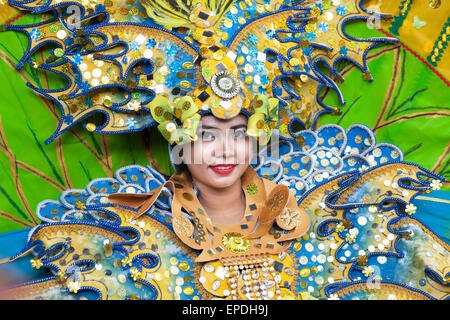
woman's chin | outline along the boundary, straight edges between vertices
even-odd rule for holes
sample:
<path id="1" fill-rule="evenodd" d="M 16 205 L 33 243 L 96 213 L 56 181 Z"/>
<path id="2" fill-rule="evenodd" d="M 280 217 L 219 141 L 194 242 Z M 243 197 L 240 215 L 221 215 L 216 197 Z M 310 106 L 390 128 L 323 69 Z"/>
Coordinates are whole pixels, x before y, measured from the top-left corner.
<path id="1" fill-rule="evenodd" d="M 213 173 L 209 176 L 211 177 L 208 181 L 211 187 L 217 188 L 221 188 L 220 189 L 229 187 L 234 184 L 234 183 L 237 179 L 233 174 L 225 175 L 220 175 L 216 173 Z"/>
<path id="2" fill-rule="evenodd" d="M 236 181 L 240 179 L 242 175 L 242 169 L 240 168 L 235 168 L 234 172 L 228 173 L 219 173 L 209 168 L 208 171 L 208 178 L 207 180 L 209 185 L 212 187 L 220 189 L 229 187 L 233 185 Z"/>

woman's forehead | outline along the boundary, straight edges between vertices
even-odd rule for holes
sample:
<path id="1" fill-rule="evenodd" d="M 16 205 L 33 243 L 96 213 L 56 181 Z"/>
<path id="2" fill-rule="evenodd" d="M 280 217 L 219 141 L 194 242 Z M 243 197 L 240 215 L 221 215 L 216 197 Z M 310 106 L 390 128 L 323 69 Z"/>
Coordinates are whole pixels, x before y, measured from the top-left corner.
<path id="1" fill-rule="evenodd" d="M 203 127 L 208 127 L 220 129 L 224 129 L 233 128 L 237 126 L 243 125 L 247 126 L 248 120 L 247 116 L 241 114 L 231 119 L 220 119 L 212 115 L 206 115 L 201 118 L 201 123 L 199 124 Z"/>

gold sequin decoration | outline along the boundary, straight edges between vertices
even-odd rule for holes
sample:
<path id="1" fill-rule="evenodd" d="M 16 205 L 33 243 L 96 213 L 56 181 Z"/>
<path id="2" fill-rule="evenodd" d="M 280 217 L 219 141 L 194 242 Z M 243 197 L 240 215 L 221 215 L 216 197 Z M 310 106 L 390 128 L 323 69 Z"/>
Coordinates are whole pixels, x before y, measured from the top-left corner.
<path id="1" fill-rule="evenodd" d="M 183 290 L 184 294 L 188 295 L 192 295 L 194 292 L 193 288 L 188 286 L 189 287 L 185 287 Z"/>
<path id="2" fill-rule="evenodd" d="M 250 250 L 250 242 L 248 239 L 244 239 L 242 235 L 238 233 L 232 232 L 228 233 L 226 233 L 222 238 L 222 242 L 225 247 L 234 253 L 244 253 Z"/>
<path id="3" fill-rule="evenodd" d="M 268 205 L 268 206 L 271 211 L 275 211 L 279 209 L 282 204 L 286 199 L 285 198 L 285 194 L 281 193 L 277 193 L 269 200 Z"/>
<path id="4" fill-rule="evenodd" d="M 190 270 L 190 267 L 188 263 L 184 262 L 180 262 L 178 266 L 181 269 L 179 270 L 186 271 Z"/>
<path id="5" fill-rule="evenodd" d="M 428 0 L 429 7 L 433 8 L 431 9 L 436 9 L 440 7 L 441 5 L 441 0 Z"/>
<path id="6" fill-rule="evenodd" d="M 191 194 L 187 193 L 183 193 L 182 195 L 184 199 L 188 201 L 192 201 L 194 198 Z"/>
<path id="7" fill-rule="evenodd" d="M 194 232 L 194 227 L 190 220 L 184 216 L 178 216 L 173 218 L 173 227 L 176 233 L 183 236 L 188 237 L 192 236 Z"/>

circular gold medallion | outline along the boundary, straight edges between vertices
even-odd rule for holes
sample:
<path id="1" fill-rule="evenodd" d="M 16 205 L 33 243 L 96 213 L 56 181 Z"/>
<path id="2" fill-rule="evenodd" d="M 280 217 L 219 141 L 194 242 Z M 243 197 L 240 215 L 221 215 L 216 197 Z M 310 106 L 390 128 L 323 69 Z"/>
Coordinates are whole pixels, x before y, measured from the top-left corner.
<path id="1" fill-rule="evenodd" d="M 300 212 L 296 210 L 294 210 L 290 208 L 285 208 L 282 212 L 276 219 L 277 224 L 283 229 L 286 230 L 292 230 L 296 228 L 300 223 Z"/>

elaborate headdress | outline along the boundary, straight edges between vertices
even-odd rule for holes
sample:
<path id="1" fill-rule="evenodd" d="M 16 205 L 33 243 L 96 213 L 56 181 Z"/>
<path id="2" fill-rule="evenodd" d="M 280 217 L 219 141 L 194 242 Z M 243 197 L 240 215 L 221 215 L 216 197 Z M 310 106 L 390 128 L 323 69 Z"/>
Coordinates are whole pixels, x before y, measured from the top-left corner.
<path id="1" fill-rule="evenodd" d="M 48 143 L 76 124 L 96 113 L 104 114 L 103 122 L 97 125 L 91 122 L 84 123 L 87 130 L 103 133 L 138 131 L 155 125 L 171 144 L 196 139 L 195 133 L 201 115 L 208 112 L 221 119 L 231 118 L 242 112 L 249 116 L 248 133 L 266 142 L 275 128 L 284 139 L 294 139 L 298 130 L 313 127 L 322 113 L 339 113 L 339 109 L 328 106 L 322 102 L 319 93 L 323 86 L 335 90 L 343 103 L 344 101 L 335 83 L 336 79 L 343 80 L 336 69 L 336 63 L 344 59 L 353 62 L 365 73 L 365 79 L 371 79 L 365 59 L 368 50 L 382 42 L 396 40 L 391 38 L 356 39 L 345 31 L 346 23 L 353 20 L 374 20 L 387 18 L 365 8 L 362 0 L 322 1 L 241 0 L 188 0 L 128 1 L 124 3 L 115 0 L 81 1 L 52 0 L 45 2 L 9 0 L 10 5 L 37 13 L 48 13 L 51 18 L 41 23 L 23 26 L 7 26 L 6 30 L 24 31 L 31 42 L 26 53 L 17 65 L 20 70 L 36 50 L 49 43 L 58 45 L 46 62 L 29 61 L 37 68 L 54 72 L 66 78 L 68 83 L 64 89 L 46 90 L 29 85 L 38 93 L 54 101 L 61 108 L 61 118 L 55 133 L 48 139 Z M 326 75 L 324 70 L 318 67 L 321 62 L 332 75 Z"/>

